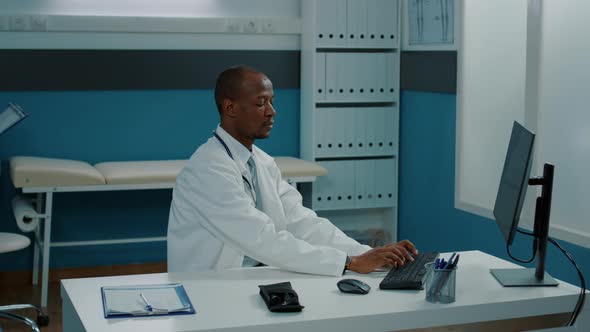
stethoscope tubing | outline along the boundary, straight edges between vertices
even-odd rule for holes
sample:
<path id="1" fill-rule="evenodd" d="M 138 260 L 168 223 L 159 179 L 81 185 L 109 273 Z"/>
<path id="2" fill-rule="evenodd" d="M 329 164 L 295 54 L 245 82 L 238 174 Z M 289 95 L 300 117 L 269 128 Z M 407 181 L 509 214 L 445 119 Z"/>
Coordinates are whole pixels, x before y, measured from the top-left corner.
<path id="1" fill-rule="evenodd" d="M 229 157 L 233 160 L 235 160 L 229 148 L 225 142 L 223 140 L 216 132 L 217 131 L 213 131 L 213 133 L 215 137 L 225 149 Z M 252 196 L 255 202 L 256 202 L 256 198 L 253 192 L 253 187 L 248 179 L 242 174 L 242 178 L 249 188 Z"/>

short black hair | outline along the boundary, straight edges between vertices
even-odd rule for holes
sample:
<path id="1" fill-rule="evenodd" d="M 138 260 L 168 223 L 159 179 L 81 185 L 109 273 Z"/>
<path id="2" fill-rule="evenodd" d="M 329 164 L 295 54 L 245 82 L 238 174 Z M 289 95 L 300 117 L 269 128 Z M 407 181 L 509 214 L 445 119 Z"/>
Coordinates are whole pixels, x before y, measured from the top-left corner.
<path id="1" fill-rule="evenodd" d="M 244 65 L 237 65 L 229 68 L 220 73 L 216 81 L 214 96 L 218 111 L 221 113 L 223 100 L 227 98 L 233 99 L 236 98 L 236 94 L 239 90 L 241 84 L 246 73 L 261 73 L 258 69 Z"/>

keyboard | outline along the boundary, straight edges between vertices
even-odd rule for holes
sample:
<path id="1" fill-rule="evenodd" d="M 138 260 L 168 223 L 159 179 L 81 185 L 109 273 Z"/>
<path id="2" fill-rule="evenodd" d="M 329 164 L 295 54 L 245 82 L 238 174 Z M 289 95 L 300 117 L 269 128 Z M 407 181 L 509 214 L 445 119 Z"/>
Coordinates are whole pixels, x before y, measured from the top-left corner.
<path id="1" fill-rule="evenodd" d="M 427 271 L 425 266 L 427 263 L 434 262 L 439 255 L 439 252 L 427 252 L 423 253 L 419 253 L 418 256 L 414 256 L 414 261 L 406 262 L 403 266 L 396 268 L 392 268 L 384 278 L 379 285 L 380 289 L 423 289 L 423 287 Z"/>

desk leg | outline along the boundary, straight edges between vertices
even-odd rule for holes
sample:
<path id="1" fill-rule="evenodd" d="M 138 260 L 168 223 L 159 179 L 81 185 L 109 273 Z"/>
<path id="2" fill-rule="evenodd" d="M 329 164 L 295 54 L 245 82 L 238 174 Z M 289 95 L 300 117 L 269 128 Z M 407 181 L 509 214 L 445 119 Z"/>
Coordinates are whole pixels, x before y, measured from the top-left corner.
<path id="1" fill-rule="evenodd" d="M 34 250 L 32 276 L 32 285 L 38 285 L 39 264 L 40 252 L 39 242 L 41 238 L 41 227 L 43 227 L 40 222 L 34 231 L 34 235 L 33 248 Z M 37 193 L 36 206 L 36 211 L 39 213 L 43 213 L 43 193 Z"/>
<path id="2" fill-rule="evenodd" d="M 66 291 L 64 289 L 62 284 L 61 287 L 62 309 L 62 327 L 64 332 L 82 332 L 86 331 L 73 305 L 73 304 Z"/>
<path id="3" fill-rule="evenodd" d="M 49 270 L 50 248 L 51 240 L 50 242 L 51 233 L 52 205 L 53 193 L 49 192 L 45 194 L 45 210 L 44 227 L 43 253 L 42 280 L 41 301 L 41 305 L 43 308 L 47 308 L 48 296 L 48 282 Z"/>
<path id="4" fill-rule="evenodd" d="M 576 326 L 578 331 L 590 331 L 590 307 L 588 299 L 586 299 L 583 309 L 580 313 L 576 321 L 575 327 Z M 590 295 L 587 291 L 586 296 Z"/>

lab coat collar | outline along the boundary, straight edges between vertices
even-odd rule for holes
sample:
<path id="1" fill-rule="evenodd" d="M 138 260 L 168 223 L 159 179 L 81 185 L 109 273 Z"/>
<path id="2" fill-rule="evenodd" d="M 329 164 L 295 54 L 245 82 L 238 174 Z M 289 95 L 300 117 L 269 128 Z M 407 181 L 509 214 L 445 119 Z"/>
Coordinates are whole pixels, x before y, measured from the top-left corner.
<path id="1" fill-rule="evenodd" d="M 233 156 L 234 161 L 244 169 L 248 169 L 247 164 L 248 161 L 253 154 L 250 150 L 249 150 L 232 136 L 228 133 L 218 124 L 216 132 L 222 139 L 228 147 L 231 152 Z M 254 150 L 254 144 L 253 146 L 253 152 Z"/>

